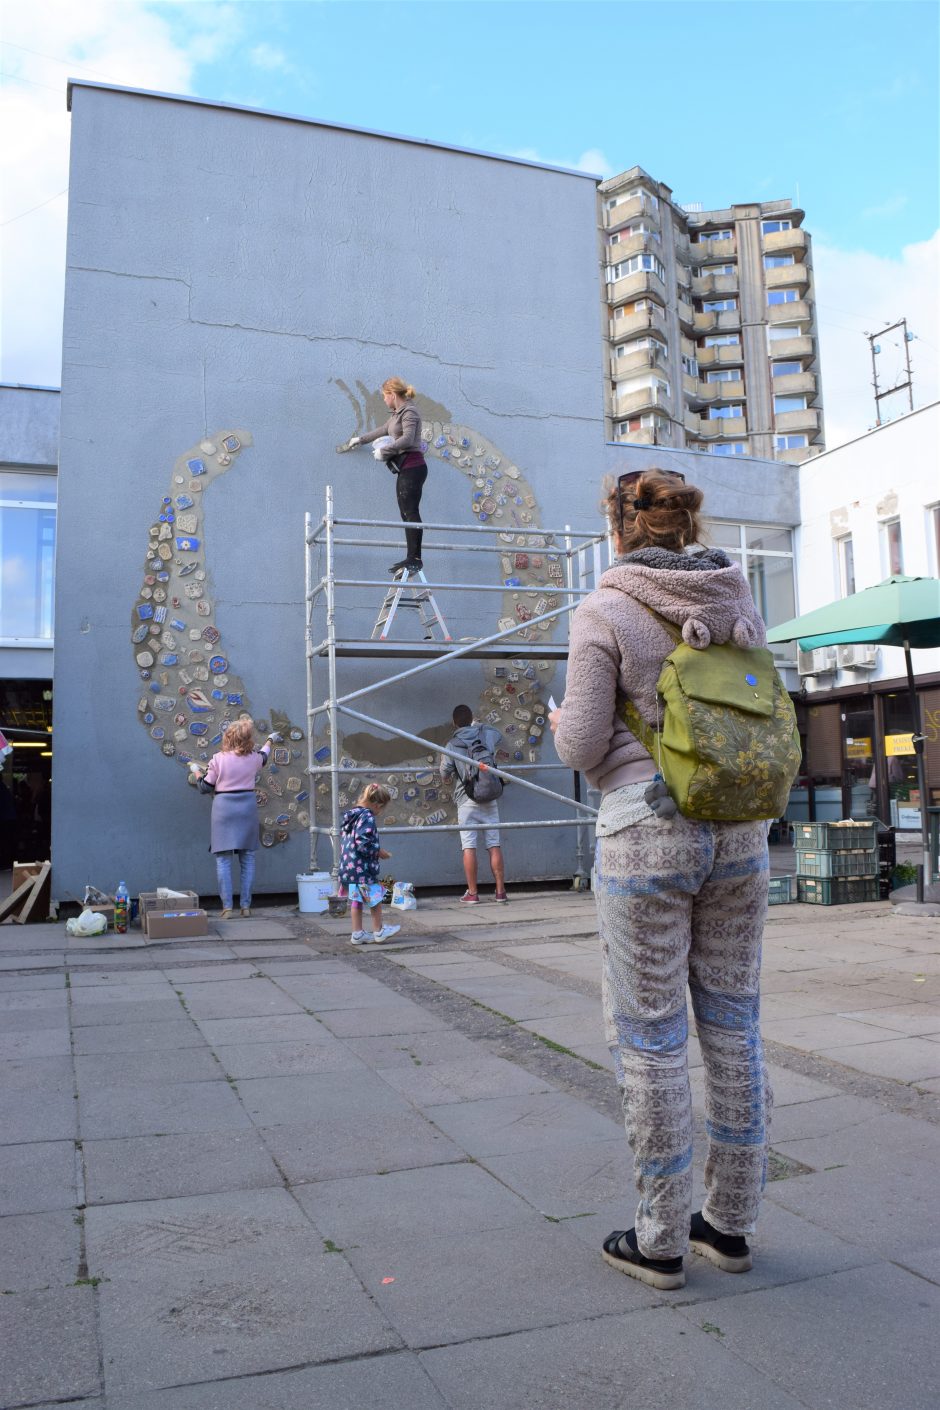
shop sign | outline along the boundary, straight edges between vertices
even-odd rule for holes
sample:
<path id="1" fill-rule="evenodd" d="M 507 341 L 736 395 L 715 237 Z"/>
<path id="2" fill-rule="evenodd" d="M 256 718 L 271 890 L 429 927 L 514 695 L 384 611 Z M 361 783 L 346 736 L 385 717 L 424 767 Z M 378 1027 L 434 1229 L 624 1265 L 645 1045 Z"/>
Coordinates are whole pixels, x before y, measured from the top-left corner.
<path id="1" fill-rule="evenodd" d="M 885 735 L 885 753 L 888 757 L 904 755 L 911 755 L 915 753 L 913 742 L 913 732 L 909 733 Z"/>
<path id="2" fill-rule="evenodd" d="M 846 757 L 852 759 L 866 759 L 871 757 L 872 753 L 872 744 L 870 738 L 846 738 Z"/>

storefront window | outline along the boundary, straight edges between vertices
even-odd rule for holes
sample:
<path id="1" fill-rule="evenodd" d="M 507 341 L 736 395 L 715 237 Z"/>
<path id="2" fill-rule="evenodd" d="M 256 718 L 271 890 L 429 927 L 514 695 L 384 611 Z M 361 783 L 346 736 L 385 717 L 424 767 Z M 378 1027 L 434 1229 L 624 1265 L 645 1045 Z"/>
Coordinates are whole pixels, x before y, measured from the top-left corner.
<path id="1" fill-rule="evenodd" d="M 889 694 L 884 701 L 885 761 L 890 809 L 890 823 L 899 829 L 916 830 L 921 827 L 921 803 L 913 741 L 914 728 L 909 695 L 903 694 Z"/>
<path id="2" fill-rule="evenodd" d="M 721 548 L 739 563 L 748 578 L 757 608 L 768 627 L 775 626 L 795 616 L 794 564 L 791 530 L 775 526 L 745 525 L 711 521 L 705 525 L 706 541 L 711 545 Z M 774 655 L 781 661 L 793 661 L 795 646 L 785 643 L 773 648 Z"/>
<path id="3" fill-rule="evenodd" d="M 52 475 L 3 470 L 0 474 L 0 640 L 7 644 L 47 646 L 52 643 L 56 509 L 56 478 Z"/>

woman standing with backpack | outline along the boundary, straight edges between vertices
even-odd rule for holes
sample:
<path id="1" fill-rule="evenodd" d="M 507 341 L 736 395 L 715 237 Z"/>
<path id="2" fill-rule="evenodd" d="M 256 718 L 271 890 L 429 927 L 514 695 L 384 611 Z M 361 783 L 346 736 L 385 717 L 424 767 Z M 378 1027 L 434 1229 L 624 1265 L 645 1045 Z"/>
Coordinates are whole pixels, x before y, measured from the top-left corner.
<path id="1" fill-rule="evenodd" d="M 729 1273 L 752 1267 L 747 1237 L 754 1229 L 766 1172 L 771 1097 L 759 1029 L 759 968 L 768 890 L 767 825 L 762 821 L 700 821 L 680 813 L 658 776 L 657 763 L 624 720 L 631 717 L 642 732 L 663 720 L 656 684 L 678 638 L 699 653 L 712 643 L 727 643 L 741 650 L 741 690 L 762 691 L 750 662 L 759 658 L 764 676 L 774 675 L 768 657 L 746 650 L 766 645 L 766 633 L 741 569 L 719 550 L 685 551 L 700 542 L 701 491 L 671 472 L 653 470 L 620 476 L 605 505 L 619 555 L 573 616 L 565 701 L 549 716 L 559 758 L 601 791 L 594 884 L 603 963 L 605 1035 L 613 1053 L 640 1198 L 635 1227 L 612 1232 L 602 1245 L 605 1261 L 652 1286 L 665 1289 L 684 1286 L 683 1257 L 689 1245 Z M 686 987 L 690 991 L 705 1068 L 707 1136 L 704 1209 L 692 1214 L 692 1114 L 687 1055 Z"/>
<path id="2" fill-rule="evenodd" d="M 487 770 L 496 763 L 495 754 L 501 738 L 499 731 L 475 722 L 469 706 L 461 704 L 454 708 L 452 717 L 456 732 L 447 747 L 467 756 L 467 764 L 460 764 L 445 754 L 441 759 L 440 773 L 443 780 L 453 779 L 467 890 L 461 898 L 463 904 L 479 903 L 477 861 L 478 830 L 482 829 L 496 885 L 494 898 L 497 903 L 507 903 L 503 857 L 500 844 L 498 799 L 504 789 L 500 776 Z"/>

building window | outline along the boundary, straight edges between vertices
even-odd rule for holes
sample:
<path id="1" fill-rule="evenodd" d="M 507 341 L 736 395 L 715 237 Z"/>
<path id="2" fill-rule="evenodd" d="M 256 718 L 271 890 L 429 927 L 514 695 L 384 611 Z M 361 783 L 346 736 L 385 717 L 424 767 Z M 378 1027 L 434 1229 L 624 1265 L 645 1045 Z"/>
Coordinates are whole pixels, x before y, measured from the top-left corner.
<path id="1" fill-rule="evenodd" d="M 800 298 L 800 294 L 798 290 L 794 288 L 785 288 L 783 289 L 772 289 L 767 292 L 767 301 L 768 305 L 777 305 L 797 302 Z"/>
<path id="2" fill-rule="evenodd" d="M 760 526 L 713 521 L 705 524 L 706 542 L 722 549 L 740 565 L 749 581 L 757 608 L 769 628 L 778 625 L 795 616 L 794 568 L 792 535 L 789 530 L 774 526 Z M 778 659 L 793 659 L 794 645 L 784 644 L 772 648 Z M 712 453 L 729 454 L 727 447 L 712 447 Z"/>
<path id="3" fill-rule="evenodd" d="M 808 437 L 804 434 L 785 434 L 775 436 L 775 449 L 779 451 L 805 448 L 808 444 Z"/>
<path id="4" fill-rule="evenodd" d="M 638 272 L 654 272 L 661 280 L 665 280 L 664 266 L 658 258 L 649 254 L 641 253 L 608 267 L 607 278 L 610 283 Z"/>
<path id="5" fill-rule="evenodd" d="M 703 311 L 708 312 L 712 311 L 716 312 L 733 310 L 737 309 L 737 299 L 732 297 L 718 300 L 705 301 L 702 305 Z"/>
<path id="6" fill-rule="evenodd" d="M 730 229 L 723 229 L 719 230 L 698 232 L 698 243 L 703 243 L 722 240 L 730 240 L 733 236 L 733 231 Z"/>
<path id="7" fill-rule="evenodd" d="M 779 395 L 774 397 L 774 412 L 778 414 L 807 409 L 807 399 L 805 395 Z"/>
<path id="8" fill-rule="evenodd" d="M 706 337 L 704 341 L 706 347 L 735 346 L 740 345 L 740 338 L 738 334 L 724 334 L 722 335 L 711 335 Z"/>
<path id="9" fill-rule="evenodd" d="M 795 261 L 792 254 L 786 255 L 765 255 L 763 258 L 763 264 L 765 269 L 784 267 L 793 265 Z"/>
<path id="10" fill-rule="evenodd" d="M 775 377 L 798 374 L 802 371 L 801 363 L 797 361 L 781 361 L 772 363 L 772 376 Z"/>
<path id="11" fill-rule="evenodd" d="M 681 358 L 681 362 L 683 370 L 689 376 L 694 377 L 698 377 L 698 363 L 696 357 L 682 354 Z"/>
<path id="12" fill-rule="evenodd" d="M 706 275 L 733 275 L 737 273 L 737 266 L 733 263 L 724 263 L 716 265 L 710 265 L 702 271 L 702 278 Z"/>
<path id="13" fill-rule="evenodd" d="M 747 454 L 747 447 L 745 443 L 741 441 L 734 441 L 732 442 L 720 442 L 708 445 L 703 448 L 712 454 L 722 456 L 743 456 Z"/>
<path id="14" fill-rule="evenodd" d="M 897 576 L 903 574 L 903 556 L 901 526 L 899 520 L 895 519 L 884 522 L 881 527 L 883 563 L 884 570 L 888 576 Z"/>
<path id="15" fill-rule="evenodd" d="M 619 195 L 610 198 L 605 201 L 605 209 L 609 211 L 614 209 L 620 204 L 625 202 L 628 198 L 624 195 Z"/>
<path id="16" fill-rule="evenodd" d="M 929 507 L 927 511 L 928 517 L 928 547 L 931 560 L 930 566 L 933 575 L 940 576 L 940 503 Z"/>
<path id="17" fill-rule="evenodd" d="M 848 535 L 836 540 L 838 565 L 839 587 L 841 596 L 845 597 L 854 594 L 855 590 L 854 552 L 852 535 Z"/>
<path id="18" fill-rule="evenodd" d="M 625 437 L 644 429 L 654 428 L 661 423 L 661 418 L 651 413 L 645 413 L 639 416 L 633 417 L 619 423 L 617 430 L 618 436 Z"/>
<path id="19" fill-rule="evenodd" d="M 762 230 L 765 235 L 768 234 L 789 231 L 792 227 L 792 222 L 788 219 L 770 219 L 762 221 Z"/>
<path id="20" fill-rule="evenodd" d="M 804 332 L 801 326 L 797 325 L 787 325 L 780 324 L 769 327 L 769 340 L 772 342 L 781 341 L 804 336 Z"/>
<path id="21" fill-rule="evenodd" d="M 3 565 L 0 580 L 0 642 L 7 645 L 51 646 L 53 638 L 54 573 L 56 517 L 56 476 L 47 474 L 0 470 L 0 561 Z"/>
<path id="22" fill-rule="evenodd" d="M 667 345 L 660 340 L 651 336 L 643 336 L 619 345 L 616 350 L 616 357 L 626 356 L 648 349 L 661 353 L 664 357 L 667 353 Z"/>
<path id="23" fill-rule="evenodd" d="M 706 381 L 709 383 L 732 382 L 740 381 L 742 376 L 740 369 L 728 368 L 723 368 L 715 370 L 709 370 L 706 375 Z"/>
<path id="24" fill-rule="evenodd" d="M 706 409 L 706 419 L 722 419 L 726 418 L 739 417 L 743 415 L 743 409 L 741 405 L 732 404 L 730 405 L 712 406 Z"/>

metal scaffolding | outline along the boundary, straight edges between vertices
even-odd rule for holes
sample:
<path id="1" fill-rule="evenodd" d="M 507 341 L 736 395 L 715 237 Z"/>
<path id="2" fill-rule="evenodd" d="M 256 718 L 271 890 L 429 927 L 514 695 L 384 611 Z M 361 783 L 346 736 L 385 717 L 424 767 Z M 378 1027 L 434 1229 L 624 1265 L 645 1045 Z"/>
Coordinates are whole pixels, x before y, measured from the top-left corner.
<path id="1" fill-rule="evenodd" d="M 333 880 L 338 876 L 341 830 L 340 793 L 344 775 L 388 775 L 410 770 L 408 765 L 342 767 L 338 728 L 341 715 L 408 742 L 425 751 L 465 761 L 466 756 L 353 707 L 364 696 L 393 688 L 426 672 L 463 659 L 506 660 L 521 659 L 567 660 L 569 643 L 534 639 L 532 630 L 545 621 L 566 622 L 581 599 L 593 589 L 611 555 L 607 534 L 564 529 L 527 528 L 523 534 L 530 551 L 557 555 L 564 563 L 564 585 L 534 586 L 421 580 L 420 588 L 439 594 L 459 592 L 552 596 L 563 599 L 561 605 L 486 636 L 460 641 L 368 639 L 349 639 L 336 633 L 343 592 L 374 587 L 378 605 L 389 592 L 388 580 L 338 576 L 336 550 L 398 547 L 398 538 L 344 536 L 342 530 L 401 531 L 399 521 L 336 516 L 333 487 L 327 485 L 324 517 L 305 516 L 305 617 L 310 856 L 311 869 L 316 869 L 318 838 L 331 838 Z M 576 827 L 575 889 L 586 888 L 585 840 L 598 811 L 581 800 L 580 774 L 574 774 L 573 797 L 542 786 L 524 775 L 563 769 L 559 764 L 533 763 L 493 769 L 501 778 L 574 810 L 572 816 L 498 823 L 499 830 Z M 507 532 L 501 525 L 423 523 L 426 540 L 439 533 L 444 537 L 433 545 L 434 552 L 498 554 L 518 551 L 498 539 Z M 420 659 L 420 664 L 382 676 L 354 690 L 340 693 L 337 663 L 344 659 Z M 383 833 L 433 833 L 459 831 L 457 823 L 383 826 Z M 318 763 L 317 725 L 326 716 L 329 740 L 329 761 Z M 330 780 L 327 820 L 317 784 L 326 775 Z M 326 689 L 317 696 L 318 663 L 323 663 Z M 322 552 L 325 561 L 322 574 L 316 562 Z M 326 615 L 322 630 L 318 627 L 321 611 Z"/>

